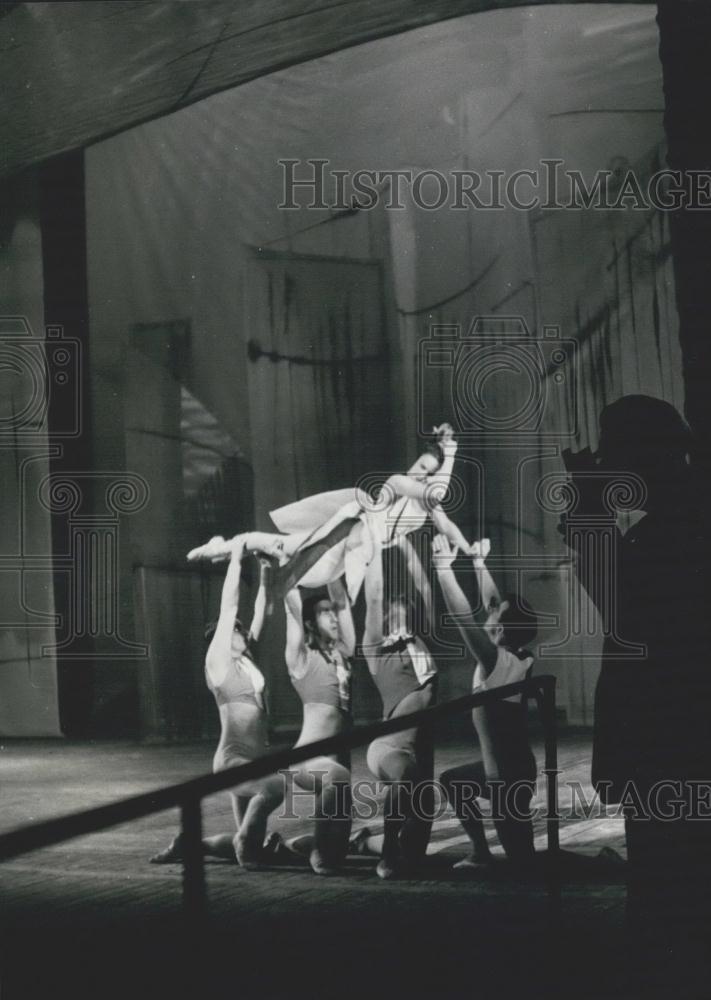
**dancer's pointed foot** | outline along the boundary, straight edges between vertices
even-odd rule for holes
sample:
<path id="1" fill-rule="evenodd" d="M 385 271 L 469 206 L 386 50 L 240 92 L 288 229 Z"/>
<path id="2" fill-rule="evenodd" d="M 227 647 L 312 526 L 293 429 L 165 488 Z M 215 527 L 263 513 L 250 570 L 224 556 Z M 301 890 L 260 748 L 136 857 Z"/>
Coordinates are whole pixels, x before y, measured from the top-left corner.
<path id="1" fill-rule="evenodd" d="M 331 876 L 337 874 L 337 869 L 327 863 L 320 850 L 314 848 L 311 852 L 309 858 L 310 866 L 315 874 L 323 876 Z"/>
<path id="2" fill-rule="evenodd" d="M 384 855 L 378 863 L 376 867 L 376 873 L 378 877 L 384 880 L 391 880 L 403 877 L 410 871 L 412 866 L 407 862 L 405 858 L 399 855 L 389 856 Z"/>
<path id="3" fill-rule="evenodd" d="M 164 864 L 181 862 L 183 859 L 182 847 L 180 835 L 177 835 L 173 840 L 169 846 L 160 851 L 150 858 L 150 863 L 155 864 Z"/>
<path id="4" fill-rule="evenodd" d="M 490 868 L 494 863 L 493 857 L 489 854 L 485 855 L 478 855 L 472 852 L 472 854 L 460 860 L 453 865 L 453 870 L 466 871 L 482 871 Z"/>
<path id="5" fill-rule="evenodd" d="M 263 855 L 263 851 L 250 844 L 246 839 L 238 834 L 233 841 L 234 849 L 237 860 L 241 867 L 247 870 L 255 870 L 263 867 L 265 860 Z"/>
<path id="6" fill-rule="evenodd" d="M 208 542 L 189 551 L 187 557 L 187 561 L 209 560 L 214 562 L 221 561 L 228 559 L 232 552 L 232 541 L 226 541 L 223 536 L 213 536 Z"/>

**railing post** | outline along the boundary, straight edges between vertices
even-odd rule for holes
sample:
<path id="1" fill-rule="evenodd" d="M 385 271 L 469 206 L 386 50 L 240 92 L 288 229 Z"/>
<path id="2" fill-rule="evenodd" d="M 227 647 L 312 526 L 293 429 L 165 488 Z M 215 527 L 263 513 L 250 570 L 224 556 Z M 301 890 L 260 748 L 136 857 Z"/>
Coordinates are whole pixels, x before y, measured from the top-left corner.
<path id="1" fill-rule="evenodd" d="M 202 842 L 202 824 L 201 801 L 195 797 L 183 802 L 181 809 L 181 842 L 183 857 L 183 903 L 189 919 L 198 919 L 205 915 L 207 907 L 207 899 Z"/>
<path id="2" fill-rule="evenodd" d="M 537 700 L 544 733 L 544 773 L 546 777 L 547 803 L 547 847 L 550 860 L 554 861 L 554 855 L 559 851 L 559 826 L 557 777 L 558 773 L 555 689 L 555 677 L 546 677 L 541 683 L 537 693 Z"/>

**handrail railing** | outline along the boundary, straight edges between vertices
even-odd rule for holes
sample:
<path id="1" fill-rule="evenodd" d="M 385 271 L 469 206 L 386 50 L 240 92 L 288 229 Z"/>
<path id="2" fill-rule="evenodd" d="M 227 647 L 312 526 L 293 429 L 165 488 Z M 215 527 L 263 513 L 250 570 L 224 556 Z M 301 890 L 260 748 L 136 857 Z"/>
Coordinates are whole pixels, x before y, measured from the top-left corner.
<path id="1" fill-rule="evenodd" d="M 541 675 L 524 681 L 470 694 L 414 713 L 346 730 L 334 736 L 267 754 L 248 763 L 85 810 L 14 829 L 0 835 L 0 861 L 173 808 L 181 808 L 184 902 L 192 910 L 203 909 L 206 897 L 203 862 L 201 802 L 203 798 L 247 781 L 251 781 L 286 769 L 296 763 L 360 746 L 384 735 L 404 730 L 517 694 L 534 697 L 537 703 L 544 734 L 544 772 L 547 780 L 547 836 L 549 853 L 557 851 L 559 844 L 557 805 L 557 754 L 555 696 L 555 676 Z"/>

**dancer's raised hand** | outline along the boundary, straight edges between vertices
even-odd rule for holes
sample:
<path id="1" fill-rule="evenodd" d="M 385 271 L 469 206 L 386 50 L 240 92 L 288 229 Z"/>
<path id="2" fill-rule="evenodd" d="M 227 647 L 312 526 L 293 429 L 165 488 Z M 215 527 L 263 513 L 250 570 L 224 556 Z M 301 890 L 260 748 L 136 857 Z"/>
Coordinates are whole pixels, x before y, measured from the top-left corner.
<path id="1" fill-rule="evenodd" d="M 491 550 L 491 544 L 489 538 L 484 538 L 480 540 L 473 542 L 470 548 L 469 554 L 472 556 L 475 562 L 479 561 L 484 562 L 488 556 Z"/>
<path id="2" fill-rule="evenodd" d="M 442 449 L 446 457 L 454 457 L 458 448 L 458 444 L 454 438 L 454 431 L 452 427 L 449 423 L 444 423 L 433 428 L 433 432 L 437 438 L 437 442 Z"/>
<path id="3" fill-rule="evenodd" d="M 437 534 L 434 538 L 432 544 L 432 558 L 433 564 L 437 570 L 445 570 L 450 569 L 458 553 L 458 549 L 452 546 L 448 538 L 442 534 Z"/>
<path id="4" fill-rule="evenodd" d="M 454 430 L 450 424 L 444 421 L 441 425 L 433 427 L 433 433 L 439 438 L 441 443 L 447 440 L 453 439 L 454 434 Z"/>

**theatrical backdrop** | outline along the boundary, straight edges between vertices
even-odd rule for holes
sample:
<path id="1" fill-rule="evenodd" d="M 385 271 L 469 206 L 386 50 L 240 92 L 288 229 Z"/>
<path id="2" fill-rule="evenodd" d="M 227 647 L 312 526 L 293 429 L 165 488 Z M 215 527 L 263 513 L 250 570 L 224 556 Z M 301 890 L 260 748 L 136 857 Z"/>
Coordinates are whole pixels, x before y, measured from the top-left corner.
<path id="1" fill-rule="evenodd" d="M 458 343 L 478 317 L 520 324 L 520 338 L 575 344 L 541 379 L 543 410 L 509 450 L 492 445 L 485 432 L 463 436 L 458 467 L 466 497 L 453 514 L 467 537 L 490 536 L 494 552 L 514 559 L 500 568 L 506 586 L 518 581 L 543 620 L 537 670 L 557 675 L 559 708 L 568 724 L 590 724 L 601 639 L 591 606 L 574 584 L 554 505 L 537 497 L 537 484 L 563 471 L 559 445 L 596 448 L 596 414 L 623 393 L 646 393 L 685 406 L 668 213 L 630 210 L 423 210 L 406 197 L 403 209 L 348 207 L 307 210 L 308 190 L 296 191 L 297 209 L 283 210 L 284 160 L 297 161 L 296 176 L 309 176 L 308 160 L 327 160 L 329 170 L 499 170 L 510 174 L 556 157 L 587 178 L 606 168 L 611 192 L 631 167 L 642 181 L 665 164 L 664 99 L 653 4 L 558 4 L 486 11 L 413 28 L 277 70 L 188 104 L 182 80 L 171 97 L 165 71 L 156 75 L 144 108 L 115 98 L 111 117 L 75 150 L 59 136 L 55 160 L 22 152 L 1 184 L 0 311 L 3 325 L 0 557 L 0 736 L 202 737 L 215 734 L 218 720 L 203 680 L 203 629 L 217 610 L 222 568 L 187 565 L 185 553 L 211 536 L 270 526 L 269 511 L 298 497 L 352 485 L 365 475 L 404 470 L 416 456 L 420 433 L 443 420 L 462 426 L 461 395 L 476 389 L 455 379 L 452 365 L 424 363 L 423 346 L 434 336 Z M 492 426 L 526 409 L 531 375 L 520 369 L 495 372 L 475 390 Z M 301 712 L 283 663 L 283 624 L 278 624 L 264 656 L 276 731 L 296 729 Z M 121 71 L 95 85 L 116 96 L 150 71 L 123 39 Z M 84 88 L 88 107 L 102 60 L 112 65 L 111 44 L 85 35 Z M 34 350 L 46 335 L 54 389 L 49 412 L 36 395 Z M 361 721 L 379 716 L 378 699 L 364 669 L 356 672 L 355 713 Z M 443 700 L 469 691 L 471 673 L 455 658 L 441 672 Z M 573 607 L 583 624 L 572 633 L 565 612 Z M 173 55 L 167 43 L 156 58 L 165 69 Z"/>

